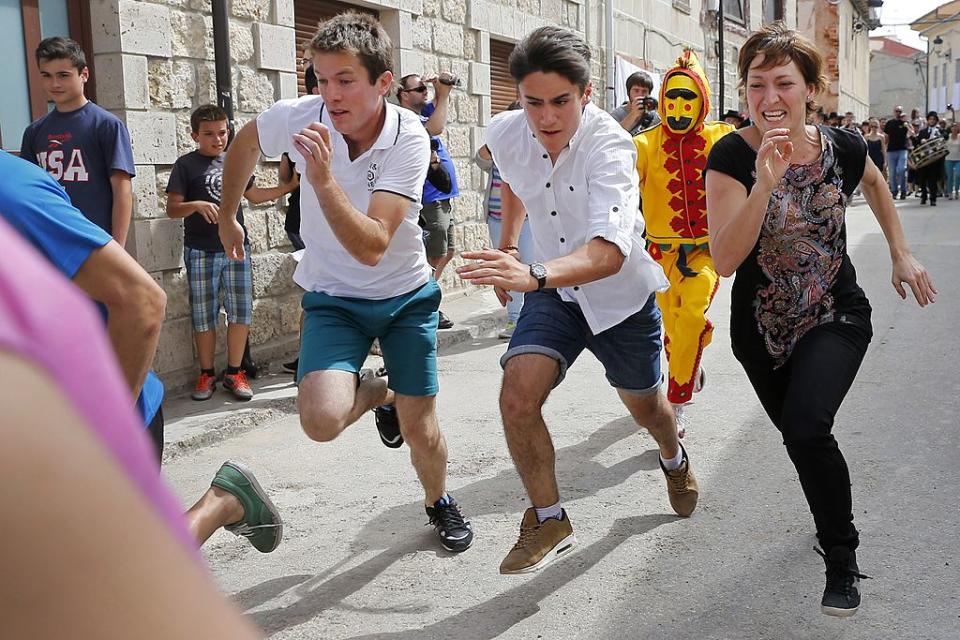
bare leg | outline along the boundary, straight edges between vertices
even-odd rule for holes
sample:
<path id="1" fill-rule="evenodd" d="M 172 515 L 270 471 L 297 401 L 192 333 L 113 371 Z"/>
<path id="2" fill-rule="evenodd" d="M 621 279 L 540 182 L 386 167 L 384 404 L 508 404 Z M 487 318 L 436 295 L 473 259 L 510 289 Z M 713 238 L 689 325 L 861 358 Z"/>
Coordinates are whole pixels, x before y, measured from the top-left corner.
<path id="1" fill-rule="evenodd" d="M 670 404 L 662 390 L 646 395 L 635 395 L 618 390 L 621 399 L 639 426 L 646 428 L 659 446 L 661 457 L 667 461 L 673 458 L 680 452 L 675 415 Z"/>
<path id="2" fill-rule="evenodd" d="M 442 256 L 435 258 L 429 258 L 428 263 L 434 268 L 434 280 L 440 281 L 444 268 L 452 259 L 455 253 L 454 251 L 448 251 L 448 253 Z"/>
<path id="3" fill-rule="evenodd" d="M 439 428 L 435 410 L 435 396 L 418 397 L 396 394 L 397 415 L 401 428 L 401 433 L 411 452 L 411 460 L 425 492 L 425 505 L 432 506 L 445 492 L 446 467 L 448 456 L 445 440 Z"/>
<path id="4" fill-rule="evenodd" d="M 194 333 L 197 349 L 200 367 L 202 369 L 214 369 L 214 361 L 216 337 L 215 328 L 207 331 Z"/>
<path id="5" fill-rule="evenodd" d="M 238 522 L 244 517 L 244 510 L 238 499 L 231 494 L 217 487 L 210 487 L 192 507 L 185 514 L 189 531 L 201 546 L 218 529 L 224 526 Z"/>
<path id="6" fill-rule="evenodd" d="M 330 441 L 336 438 L 345 428 L 354 423 L 365 413 L 377 406 L 392 402 L 394 393 L 387 388 L 387 381 L 383 378 L 365 379 L 357 386 L 357 375 L 351 372 L 335 370 L 309 372 L 300 382 L 298 401 L 301 424 L 304 431 L 314 441 Z"/>
<path id="7" fill-rule="evenodd" d="M 541 410 L 559 373 L 559 365 L 555 359 L 539 354 L 521 354 L 510 359 L 505 368 L 500 398 L 500 405 L 506 439 L 513 460 L 533 506 L 543 508 L 559 502 L 559 493 L 555 470 L 555 452 L 549 432 L 543 419 Z"/>
<path id="8" fill-rule="evenodd" d="M 240 367 L 242 361 L 249 332 L 249 325 L 232 323 L 228 325 L 227 336 L 228 365 L 234 367 Z"/>

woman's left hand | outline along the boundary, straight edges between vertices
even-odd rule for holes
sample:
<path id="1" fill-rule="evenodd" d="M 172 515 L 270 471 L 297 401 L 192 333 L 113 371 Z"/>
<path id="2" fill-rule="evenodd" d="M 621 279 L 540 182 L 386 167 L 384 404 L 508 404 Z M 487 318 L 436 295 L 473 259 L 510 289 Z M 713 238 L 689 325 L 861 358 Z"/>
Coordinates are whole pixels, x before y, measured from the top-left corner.
<path id="1" fill-rule="evenodd" d="M 936 301 L 937 292 L 930 275 L 925 268 L 911 253 L 907 252 L 893 260 L 893 267 L 892 284 L 902 299 L 906 299 L 907 295 L 902 283 L 907 283 L 911 289 L 918 303 L 923 307 Z"/>

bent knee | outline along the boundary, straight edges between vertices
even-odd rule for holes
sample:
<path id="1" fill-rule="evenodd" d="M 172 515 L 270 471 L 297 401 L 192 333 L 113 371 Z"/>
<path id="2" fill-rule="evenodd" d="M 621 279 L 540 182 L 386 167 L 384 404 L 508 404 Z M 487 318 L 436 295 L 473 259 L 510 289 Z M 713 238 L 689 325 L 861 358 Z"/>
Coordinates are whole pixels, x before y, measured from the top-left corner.
<path id="1" fill-rule="evenodd" d="M 657 424 L 665 419 L 669 419 L 670 413 L 669 405 L 663 401 L 665 397 L 661 391 L 657 389 L 657 392 L 644 395 L 630 395 L 628 406 L 631 415 L 636 423 L 641 426 L 646 427 Z"/>
<path id="2" fill-rule="evenodd" d="M 404 440 L 412 451 L 427 451 L 436 449 L 442 440 L 442 436 L 435 422 L 432 426 L 422 424 L 406 428 L 401 419 L 401 430 Z"/>
<path id="3" fill-rule="evenodd" d="M 789 449 L 801 450 L 806 449 L 828 448 L 836 446 L 836 441 L 832 433 L 832 421 L 810 419 L 804 419 L 804 416 L 792 416 L 781 424 L 781 431 L 783 438 L 783 444 Z"/>
<path id="4" fill-rule="evenodd" d="M 339 436 L 346 427 L 346 416 L 322 411 L 306 411 L 301 407 L 300 418 L 301 426 L 305 434 L 312 440 L 319 442 L 329 442 Z"/>
<path id="5" fill-rule="evenodd" d="M 542 403 L 538 401 L 537 393 L 521 388 L 508 388 L 505 383 L 504 389 L 501 391 L 500 402 L 501 415 L 506 426 L 525 423 L 529 420 L 540 416 Z"/>

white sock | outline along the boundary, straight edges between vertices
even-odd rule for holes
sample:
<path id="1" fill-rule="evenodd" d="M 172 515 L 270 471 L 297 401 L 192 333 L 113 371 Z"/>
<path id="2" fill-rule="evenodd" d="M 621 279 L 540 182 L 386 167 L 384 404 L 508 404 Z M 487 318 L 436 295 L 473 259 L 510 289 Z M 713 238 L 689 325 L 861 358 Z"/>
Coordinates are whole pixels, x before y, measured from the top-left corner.
<path id="1" fill-rule="evenodd" d="M 541 523 L 550 518 L 562 519 L 562 505 L 560 501 L 545 508 L 535 508 L 536 513 L 539 523 Z"/>
<path id="2" fill-rule="evenodd" d="M 683 451 L 681 447 L 677 454 L 673 459 L 667 460 L 660 456 L 660 460 L 664 467 L 668 471 L 672 471 L 678 469 L 681 465 L 683 461 Z"/>

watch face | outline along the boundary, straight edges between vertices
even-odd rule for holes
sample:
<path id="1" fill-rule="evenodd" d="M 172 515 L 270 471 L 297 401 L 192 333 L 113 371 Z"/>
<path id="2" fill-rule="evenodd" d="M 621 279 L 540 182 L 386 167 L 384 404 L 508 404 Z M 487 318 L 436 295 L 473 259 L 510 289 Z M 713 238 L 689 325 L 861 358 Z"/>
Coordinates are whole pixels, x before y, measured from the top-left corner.
<path id="1" fill-rule="evenodd" d="M 533 277 L 538 279 L 545 278 L 547 274 L 546 268 L 543 264 L 535 263 L 530 265 L 530 272 Z"/>

